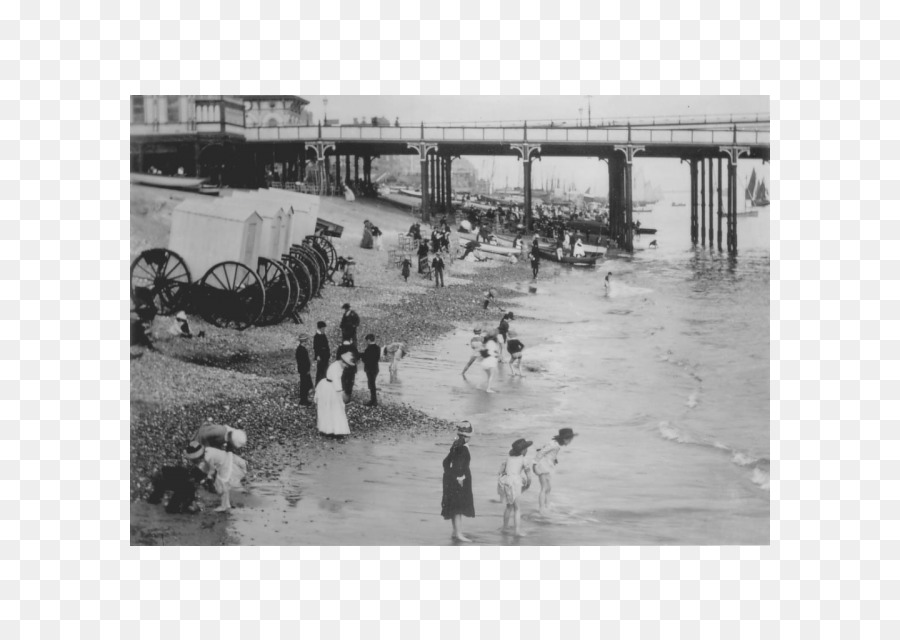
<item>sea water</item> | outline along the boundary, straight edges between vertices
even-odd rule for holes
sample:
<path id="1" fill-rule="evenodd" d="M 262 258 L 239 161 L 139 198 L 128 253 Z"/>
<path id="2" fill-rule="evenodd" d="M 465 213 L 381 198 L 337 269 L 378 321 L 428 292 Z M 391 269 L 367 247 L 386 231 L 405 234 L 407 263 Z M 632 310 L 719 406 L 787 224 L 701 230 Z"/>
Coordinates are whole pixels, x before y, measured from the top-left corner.
<path id="1" fill-rule="evenodd" d="M 475 363 L 464 380 L 460 373 L 470 354 L 471 325 L 461 326 L 429 347 L 417 349 L 402 362 L 398 381 L 389 384 L 385 370 L 379 384 L 383 396 L 413 405 L 437 417 L 471 421 L 476 433 L 470 443 L 476 518 L 464 520 L 465 531 L 479 544 L 767 544 L 769 539 L 769 286 L 768 209 L 762 209 L 758 218 L 738 218 L 739 254 L 733 258 L 715 248 L 690 246 L 689 209 L 660 204 L 640 217 L 643 226 L 657 228 L 655 236 L 637 236 L 634 256 L 606 260 L 593 269 L 575 269 L 544 261 L 536 283 L 527 275 L 511 286 L 529 295 L 499 302 L 517 314 L 511 328 L 525 345 L 523 378 L 515 377 L 501 364 L 493 394 L 484 393 L 486 375 Z M 381 444 L 351 440 L 338 446 L 337 461 L 286 470 L 280 485 L 295 486 L 297 497 L 261 523 L 257 517 L 237 516 L 235 530 L 248 541 L 263 544 L 448 544 L 450 525 L 440 518 L 441 462 L 455 435 Z M 560 452 L 547 514 L 537 512 L 538 481 L 522 497 L 524 539 L 499 532 L 503 509 L 495 490 L 497 472 L 514 439 L 534 440 L 529 456 L 563 427 L 570 427 L 579 435 Z M 604 276 L 611 271 L 611 288 L 604 289 Z M 273 485 L 270 495 L 284 493 Z"/>

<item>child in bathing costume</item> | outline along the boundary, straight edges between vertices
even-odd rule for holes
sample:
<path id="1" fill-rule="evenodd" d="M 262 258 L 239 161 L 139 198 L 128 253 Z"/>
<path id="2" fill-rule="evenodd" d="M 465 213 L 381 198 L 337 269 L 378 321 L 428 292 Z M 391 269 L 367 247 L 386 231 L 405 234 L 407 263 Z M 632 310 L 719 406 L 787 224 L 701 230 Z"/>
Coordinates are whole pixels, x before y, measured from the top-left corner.
<path id="1" fill-rule="evenodd" d="M 533 470 L 540 482 L 541 488 L 538 500 L 539 508 L 542 513 L 547 509 L 549 497 L 551 490 L 551 478 L 558 462 L 557 457 L 562 446 L 568 446 L 576 435 L 571 428 L 561 428 L 557 436 L 552 437 L 551 442 L 538 449 L 535 455 L 533 463 Z"/>
<path id="2" fill-rule="evenodd" d="M 503 531 L 508 530 L 510 515 L 514 520 L 514 535 L 519 536 L 525 535 L 520 532 L 520 511 L 518 501 L 522 493 L 530 487 L 531 481 L 531 471 L 524 458 L 528 449 L 534 442 L 523 439 L 517 439 L 513 444 L 508 457 L 501 466 L 497 486 L 499 496 L 504 501 L 506 506 L 503 518 Z"/>

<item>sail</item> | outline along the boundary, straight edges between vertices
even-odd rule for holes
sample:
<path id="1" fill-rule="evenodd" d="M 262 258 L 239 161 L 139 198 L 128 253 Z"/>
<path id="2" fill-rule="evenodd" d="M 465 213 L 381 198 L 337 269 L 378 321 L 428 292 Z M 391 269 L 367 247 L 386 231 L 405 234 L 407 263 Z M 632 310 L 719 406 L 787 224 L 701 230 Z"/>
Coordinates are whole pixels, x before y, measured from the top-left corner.
<path id="1" fill-rule="evenodd" d="M 764 179 L 761 179 L 758 187 L 756 193 L 755 200 L 760 202 L 769 200 L 768 193 L 765 184 Z"/>
<path id="2" fill-rule="evenodd" d="M 751 175 L 745 194 L 745 199 L 749 200 L 753 200 L 754 198 L 756 187 L 756 176 L 755 169 L 753 169 Z"/>

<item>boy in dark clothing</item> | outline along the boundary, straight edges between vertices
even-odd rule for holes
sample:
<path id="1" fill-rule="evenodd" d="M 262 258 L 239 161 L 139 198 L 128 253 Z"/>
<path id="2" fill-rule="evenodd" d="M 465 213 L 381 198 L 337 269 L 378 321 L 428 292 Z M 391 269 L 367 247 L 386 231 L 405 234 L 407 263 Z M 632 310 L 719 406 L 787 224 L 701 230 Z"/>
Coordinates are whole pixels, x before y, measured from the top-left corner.
<path id="1" fill-rule="evenodd" d="M 300 404 L 307 407 L 311 404 L 308 398 L 309 393 L 313 387 L 311 375 L 311 364 L 308 351 L 305 344 L 309 339 L 304 335 L 300 335 L 298 345 L 295 354 L 297 365 L 298 374 L 300 375 Z"/>
<path id="2" fill-rule="evenodd" d="M 507 344 L 507 349 L 511 357 L 509 364 L 511 374 L 514 375 L 522 376 L 522 357 L 524 348 L 524 344 L 516 338 L 514 332 L 510 332 L 511 337 Z"/>
<path id="3" fill-rule="evenodd" d="M 365 336 L 367 344 L 366 349 L 362 355 L 362 359 L 364 364 L 364 368 L 367 378 L 371 399 L 365 406 L 377 406 L 376 389 L 376 381 L 379 371 L 379 363 L 381 355 L 381 349 L 375 342 L 375 337 L 372 333 Z"/>
<path id="4" fill-rule="evenodd" d="M 401 264 L 401 273 L 404 278 L 404 280 L 408 282 L 408 278 L 410 274 L 410 271 L 412 264 L 408 256 L 405 256 L 403 261 Z"/>
<path id="5" fill-rule="evenodd" d="M 435 286 L 444 287 L 444 279 L 443 274 L 445 265 L 443 259 L 440 254 L 436 254 L 432 262 L 432 268 L 434 272 Z M 438 283 L 440 280 L 440 286 Z"/>
<path id="6" fill-rule="evenodd" d="M 315 358 L 317 367 L 316 374 L 316 385 L 322 379 L 326 377 L 326 372 L 329 365 L 330 355 L 330 348 L 327 336 L 325 334 L 326 323 L 320 320 L 317 324 L 317 332 L 314 337 L 313 345 Z"/>
<path id="7" fill-rule="evenodd" d="M 350 339 L 355 348 L 357 344 L 357 339 L 356 332 L 360 323 L 360 319 L 357 313 L 351 309 L 350 303 L 345 303 L 341 306 L 344 311 L 340 324 L 342 335 L 342 340 Z"/>
<path id="8" fill-rule="evenodd" d="M 538 276 L 539 269 L 540 265 L 540 253 L 539 255 L 537 244 L 534 244 L 530 255 L 532 271 L 533 271 L 533 277 L 535 281 Z"/>

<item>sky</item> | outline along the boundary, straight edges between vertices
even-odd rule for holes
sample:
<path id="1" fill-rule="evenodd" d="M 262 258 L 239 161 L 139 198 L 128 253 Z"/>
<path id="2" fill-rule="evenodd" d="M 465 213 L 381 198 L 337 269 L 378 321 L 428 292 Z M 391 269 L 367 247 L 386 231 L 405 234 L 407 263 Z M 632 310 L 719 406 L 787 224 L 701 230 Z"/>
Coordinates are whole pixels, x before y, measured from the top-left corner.
<path id="1" fill-rule="evenodd" d="M 589 105 L 592 125 L 609 119 L 746 114 L 770 115 L 770 99 L 765 96 L 561 96 L 306 96 L 315 122 L 326 116 L 343 124 L 352 124 L 354 118 L 369 120 L 374 116 L 386 117 L 392 124 L 398 117 L 401 124 L 432 124 L 503 123 L 548 121 L 574 126 L 581 122 L 587 126 Z M 604 195 L 608 188 L 606 164 L 596 159 L 546 157 L 533 164 L 532 187 L 554 176 L 569 180 L 581 191 L 591 188 L 592 192 Z M 639 175 L 674 197 L 688 192 L 689 185 L 688 167 L 677 160 L 643 159 L 638 154 L 635 161 L 635 191 L 640 192 Z M 493 160 L 475 156 L 466 158 L 488 179 L 493 172 L 495 187 L 522 185 L 522 164 L 512 157 L 499 157 Z M 768 181 L 768 164 L 744 159 L 739 166 L 739 184 L 745 183 L 753 169 Z"/>

